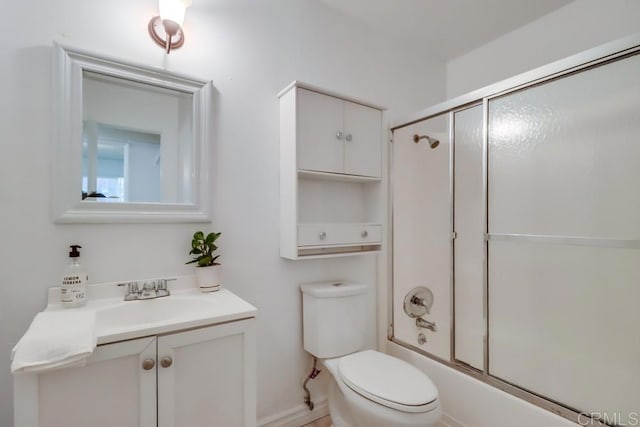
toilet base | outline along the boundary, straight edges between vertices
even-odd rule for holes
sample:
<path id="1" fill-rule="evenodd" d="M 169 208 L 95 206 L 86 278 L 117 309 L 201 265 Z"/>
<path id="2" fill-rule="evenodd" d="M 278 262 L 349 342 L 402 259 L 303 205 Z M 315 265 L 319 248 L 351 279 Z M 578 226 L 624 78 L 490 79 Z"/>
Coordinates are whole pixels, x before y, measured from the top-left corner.
<path id="1" fill-rule="evenodd" d="M 343 394 L 338 390 L 333 389 L 338 387 L 334 380 L 332 380 L 330 386 L 328 404 L 329 402 L 329 410 L 332 422 L 332 427 L 354 427 L 354 421 L 350 419 L 348 410 L 344 406 L 344 401 L 339 397 Z"/>

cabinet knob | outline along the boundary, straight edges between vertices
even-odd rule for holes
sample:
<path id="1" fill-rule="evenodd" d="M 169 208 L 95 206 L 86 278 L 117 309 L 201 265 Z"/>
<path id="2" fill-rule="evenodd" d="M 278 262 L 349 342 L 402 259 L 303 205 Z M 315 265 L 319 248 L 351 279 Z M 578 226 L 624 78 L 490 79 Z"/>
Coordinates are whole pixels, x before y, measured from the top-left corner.
<path id="1" fill-rule="evenodd" d="M 150 359 L 145 359 L 142 364 L 143 369 L 146 370 L 150 370 L 154 368 L 155 364 L 155 360 L 148 358 Z"/>
<path id="2" fill-rule="evenodd" d="M 365 238 L 368 237 L 368 232 L 367 230 L 363 230 L 361 233 L 361 237 Z"/>
<path id="3" fill-rule="evenodd" d="M 171 366 L 173 362 L 172 358 L 170 356 L 166 356 L 161 359 L 160 363 L 163 368 L 167 368 Z"/>
<path id="4" fill-rule="evenodd" d="M 323 231 L 319 233 L 319 236 L 320 240 L 324 240 L 326 238 L 327 234 L 327 233 Z"/>
<path id="5" fill-rule="evenodd" d="M 343 134 L 343 133 L 339 131 L 337 132 L 336 133 L 336 139 L 341 140 L 342 140 Z"/>
<path id="6" fill-rule="evenodd" d="M 352 140 L 352 134 L 347 134 L 345 138 L 347 142 L 351 142 Z"/>

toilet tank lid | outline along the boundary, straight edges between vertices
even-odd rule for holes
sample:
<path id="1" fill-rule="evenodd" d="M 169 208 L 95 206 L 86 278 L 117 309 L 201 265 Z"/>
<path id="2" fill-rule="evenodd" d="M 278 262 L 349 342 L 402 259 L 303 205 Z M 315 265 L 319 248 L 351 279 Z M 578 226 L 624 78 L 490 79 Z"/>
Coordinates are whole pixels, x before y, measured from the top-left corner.
<path id="1" fill-rule="evenodd" d="M 366 285 L 362 283 L 347 281 L 330 281 L 328 282 L 322 282 L 301 284 L 300 286 L 302 293 L 318 298 L 328 298 L 343 297 L 362 294 L 366 291 Z"/>

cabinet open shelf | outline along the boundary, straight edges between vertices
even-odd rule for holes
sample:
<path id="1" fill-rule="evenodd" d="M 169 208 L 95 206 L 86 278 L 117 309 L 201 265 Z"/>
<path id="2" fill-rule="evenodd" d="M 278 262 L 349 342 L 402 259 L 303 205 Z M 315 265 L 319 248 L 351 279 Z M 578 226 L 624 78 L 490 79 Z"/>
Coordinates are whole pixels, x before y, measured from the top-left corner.
<path id="1" fill-rule="evenodd" d="M 304 170 L 298 170 L 298 176 L 301 177 L 310 179 L 331 180 L 337 181 L 356 182 L 377 182 L 381 181 L 381 177 L 375 177 L 356 175 L 345 174 L 325 172 L 318 171 Z"/>

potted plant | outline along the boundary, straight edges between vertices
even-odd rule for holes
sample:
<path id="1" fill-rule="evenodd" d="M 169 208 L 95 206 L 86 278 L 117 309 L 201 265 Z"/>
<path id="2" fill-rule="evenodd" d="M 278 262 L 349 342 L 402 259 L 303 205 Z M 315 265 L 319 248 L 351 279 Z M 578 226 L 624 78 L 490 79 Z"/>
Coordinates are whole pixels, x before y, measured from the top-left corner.
<path id="1" fill-rule="evenodd" d="M 218 248 L 215 242 L 220 237 L 221 233 L 212 232 L 205 236 L 202 231 L 198 231 L 193 234 L 191 249 L 189 254 L 195 256 L 192 260 L 187 262 L 186 264 L 196 263 L 196 276 L 199 287 L 204 292 L 212 292 L 220 290 L 219 271 L 216 267 L 220 265 L 217 261 L 220 255 L 213 255 Z"/>

